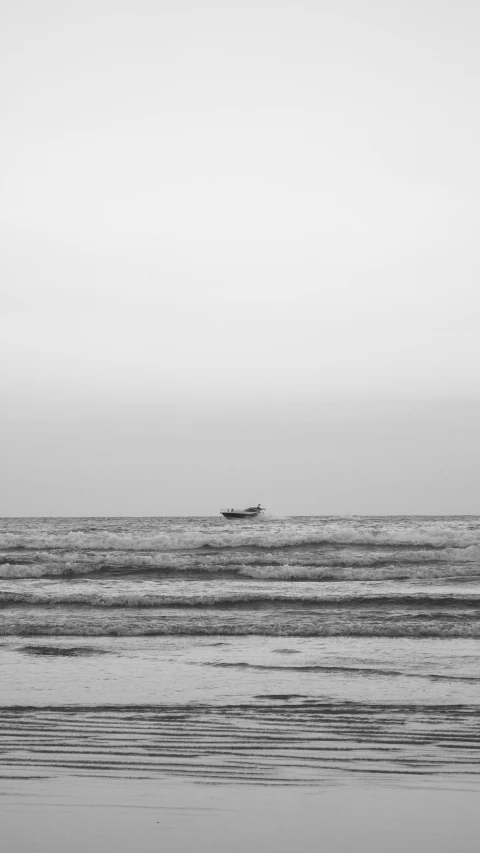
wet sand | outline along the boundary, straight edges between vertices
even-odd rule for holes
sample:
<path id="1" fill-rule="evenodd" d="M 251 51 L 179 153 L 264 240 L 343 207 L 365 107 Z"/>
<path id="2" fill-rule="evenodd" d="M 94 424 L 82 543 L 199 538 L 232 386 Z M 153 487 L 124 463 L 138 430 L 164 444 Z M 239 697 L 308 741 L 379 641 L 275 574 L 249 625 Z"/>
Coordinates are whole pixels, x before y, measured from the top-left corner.
<path id="1" fill-rule="evenodd" d="M 308 787 L 193 784 L 187 781 L 77 778 L 0 780 L 0 798 L 3 850 L 9 853 L 150 853 L 157 851 L 164 853 L 223 853 L 227 851 L 261 853 L 351 853 L 474 853 L 478 848 L 480 829 L 479 791 L 466 785 L 426 788 L 413 783 L 407 786 L 366 784 Z"/>

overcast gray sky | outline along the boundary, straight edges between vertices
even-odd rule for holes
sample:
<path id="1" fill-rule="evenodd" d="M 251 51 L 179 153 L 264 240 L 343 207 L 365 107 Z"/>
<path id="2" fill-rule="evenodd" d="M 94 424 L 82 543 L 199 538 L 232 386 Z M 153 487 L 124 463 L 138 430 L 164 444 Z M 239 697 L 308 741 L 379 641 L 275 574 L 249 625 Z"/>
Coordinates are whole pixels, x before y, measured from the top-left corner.
<path id="1" fill-rule="evenodd" d="M 276 513 L 478 512 L 480 401 L 479 270 L 480 181 L 479 50 L 480 5 L 462 0 L 349 0 L 305 2 L 88 2 L 14 0 L 2 4 L 0 15 L 0 324 L 2 465 L 1 514 L 214 514 L 221 505 L 262 501 Z"/>

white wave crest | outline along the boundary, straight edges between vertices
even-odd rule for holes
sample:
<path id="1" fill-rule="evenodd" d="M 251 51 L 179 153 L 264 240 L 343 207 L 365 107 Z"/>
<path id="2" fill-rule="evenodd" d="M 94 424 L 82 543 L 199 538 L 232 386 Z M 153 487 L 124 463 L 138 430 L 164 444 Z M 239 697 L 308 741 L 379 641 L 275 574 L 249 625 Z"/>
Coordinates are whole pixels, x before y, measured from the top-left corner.
<path id="1" fill-rule="evenodd" d="M 22 624 L 0 624 L 0 635 L 22 637 L 95 636 L 99 637 L 122 636 L 265 636 L 288 637 L 292 635 L 292 627 L 275 624 L 265 624 L 261 626 L 250 624 L 224 624 L 213 629 L 210 625 L 186 624 L 141 625 L 131 624 L 106 626 L 97 624 L 85 624 L 80 627 L 70 624 Z M 381 625 L 364 624 L 346 625 L 318 624 L 314 626 L 295 626 L 295 637 L 349 637 L 434 638 L 480 638 L 480 623 L 404 625 L 397 624 L 394 619 L 389 622 Z"/>
<path id="2" fill-rule="evenodd" d="M 210 583 L 198 582 L 199 591 L 192 591 L 187 585 L 168 592 L 153 591 L 153 586 L 139 592 L 131 589 L 121 592 L 114 589 L 78 590 L 76 585 L 66 589 L 59 583 L 53 583 L 41 591 L 22 587 L 0 590 L 0 606 L 79 606 L 101 608 L 116 608 L 208 607 L 249 604 L 269 606 L 278 604 L 333 605 L 344 604 L 351 607 L 380 604 L 392 605 L 398 602 L 414 606 L 419 603 L 423 606 L 440 603 L 473 606 L 480 605 L 480 589 L 458 585 L 447 590 L 418 585 L 408 587 L 377 583 L 327 584 L 323 585 L 309 584 L 286 585 L 285 583 L 257 584 L 248 585 L 231 583 L 225 589 L 218 589 Z"/>
<path id="3" fill-rule="evenodd" d="M 256 579 L 289 580 L 383 580 L 453 578 L 464 579 L 476 578 L 480 576 L 480 568 L 476 565 L 449 566 L 443 565 L 437 567 L 416 565 L 410 566 L 397 566 L 393 564 L 380 567 L 338 567 L 332 568 L 331 566 L 313 567 L 285 564 L 272 566 L 244 566 L 239 570 L 240 574 Z"/>
<path id="4" fill-rule="evenodd" d="M 448 562 L 440 559 L 436 565 L 429 561 L 386 563 L 384 558 L 377 561 L 370 555 L 362 556 L 358 559 L 351 555 L 341 564 L 336 560 L 325 558 L 286 563 L 284 555 L 265 554 L 261 560 L 255 555 L 243 554 L 232 559 L 223 554 L 200 559 L 196 556 L 183 554 L 176 556 L 171 554 L 137 557 L 133 560 L 127 555 L 89 555 L 65 560 L 58 557 L 44 562 L 20 563 L 5 563 L 0 566 L 0 579 L 27 579 L 95 575 L 102 570 L 108 575 L 109 571 L 123 570 L 129 573 L 162 572 L 208 574 L 226 573 L 233 576 L 238 575 L 264 580 L 372 580 L 456 578 L 461 579 L 480 578 L 480 563 L 474 560 Z"/>
<path id="5" fill-rule="evenodd" d="M 480 533 L 476 530 L 459 529 L 447 524 L 443 526 L 427 525 L 410 527 L 362 528 L 340 524 L 323 524 L 302 529 L 289 527 L 285 529 L 277 523 L 266 524 L 242 529 L 223 528 L 206 532 L 197 530 L 154 534 L 99 532 L 91 533 L 72 531 L 64 534 L 54 533 L 14 533 L 4 532 L 0 534 L 0 549 L 7 550 L 22 548 L 34 550 L 53 549 L 99 551 L 148 551 L 161 552 L 207 548 L 226 549 L 246 547 L 257 548 L 277 548 L 326 545 L 343 546 L 348 545 L 398 547 L 463 548 L 480 545 Z"/>

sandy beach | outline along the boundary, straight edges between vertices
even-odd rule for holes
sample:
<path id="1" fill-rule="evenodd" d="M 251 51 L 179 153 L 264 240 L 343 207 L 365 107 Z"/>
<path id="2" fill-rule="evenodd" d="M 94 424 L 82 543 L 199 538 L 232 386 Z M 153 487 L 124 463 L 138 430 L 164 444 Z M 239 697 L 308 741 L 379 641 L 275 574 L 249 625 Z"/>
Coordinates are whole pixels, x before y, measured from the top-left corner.
<path id="1" fill-rule="evenodd" d="M 406 787 L 351 784 L 310 788 L 194 784 L 163 779 L 150 780 L 84 779 L 75 778 L 50 780 L 32 778 L 13 782 L 2 779 L 0 785 L 3 849 L 9 853 L 119 853 L 163 851 L 167 853 L 215 853 L 251 851 L 255 853 L 319 853 L 385 853 L 472 853 L 477 850 L 480 831 L 479 790 L 467 786 L 428 788 L 416 783 Z"/>

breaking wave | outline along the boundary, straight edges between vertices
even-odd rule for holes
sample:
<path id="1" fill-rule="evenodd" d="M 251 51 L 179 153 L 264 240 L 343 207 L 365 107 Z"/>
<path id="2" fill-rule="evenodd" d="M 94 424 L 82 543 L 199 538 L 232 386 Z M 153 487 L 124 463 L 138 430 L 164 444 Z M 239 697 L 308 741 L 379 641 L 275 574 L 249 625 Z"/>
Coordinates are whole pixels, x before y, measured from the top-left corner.
<path id="1" fill-rule="evenodd" d="M 6 562 L 0 565 L 0 579 L 27 579 L 94 575 L 115 573 L 130 574 L 146 573 L 153 575 L 159 572 L 164 575 L 180 572 L 189 573 L 200 576 L 206 573 L 237 575 L 262 580 L 324 581 L 430 579 L 438 578 L 460 580 L 468 580 L 480 577 L 480 563 L 469 554 L 463 562 L 455 554 L 453 558 L 443 555 L 435 564 L 431 557 L 410 562 L 403 558 L 390 562 L 368 558 L 356 559 L 353 554 L 341 561 L 317 556 L 316 560 L 291 563 L 280 560 L 272 564 L 272 554 L 262 562 L 257 557 L 244 554 L 241 560 L 218 559 L 202 560 L 186 557 L 181 560 L 137 557 L 134 561 L 124 558 L 117 560 L 107 556 L 90 555 L 88 559 L 52 559 L 47 555 L 44 561 L 30 562 Z"/>
<path id="2" fill-rule="evenodd" d="M 464 548 L 471 546 L 480 546 L 480 536 L 478 530 L 460 530 L 452 526 L 417 526 L 409 528 L 371 529 L 343 525 L 325 524 L 314 530 L 310 527 L 305 530 L 291 529 L 285 532 L 275 524 L 271 531 L 265 526 L 240 530 L 224 529 L 208 532 L 191 530 L 178 533 L 159 533 L 146 535 L 127 533 L 70 531 L 66 533 L 0 533 L 0 549 L 28 549 L 110 551 L 151 551 L 160 552 L 209 548 L 220 549 L 243 548 L 280 548 L 304 546 L 345 545 L 395 547 Z"/>
<path id="3" fill-rule="evenodd" d="M 406 638 L 419 639 L 433 638 L 442 639 L 480 639 L 480 623 L 458 624 L 447 624 L 403 625 L 392 622 L 379 625 L 364 624 L 352 625 L 337 624 L 309 626 L 263 625 L 243 624 L 224 625 L 214 629 L 209 625 L 198 625 L 176 624 L 149 626 L 136 625 L 120 627 L 115 625 L 103 626 L 96 624 L 87 624 L 80 627 L 70 624 L 58 624 L 0 625 L 0 635 L 5 636 L 32 637 L 75 637 L 79 636 L 98 637 L 210 636 L 244 636 L 287 637 L 294 635 L 299 638 L 318 637 Z"/>
<path id="4" fill-rule="evenodd" d="M 303 595 L 301 590 L 247 590 L 189 592 L 182 591 L 176 594 L 143 592 L 93 591 L 87 592 L 70 590 L 62 592 L 21 590 L 17 591 L 0 591 L 0 607 L 16 605 L 52 607 L 59 606 L 71 606 L 105 608 L 194 608 L 236 607 L 247 605 L 256 607 L 282 605 L 301 607 L 325 607 L 340 606 L 352 608 L 359 607 L 438 607 L 446 605 L 450 607 L 480 607 L 480 591 L 473 591 L 468 594 L 432 591 L 429 595 L 425 590 L 407 593 L 400 590 L 395 594 L 375 593 L 365 594 L 354 592 L 342 594 L 334 592 L 309 592 Z"/>

